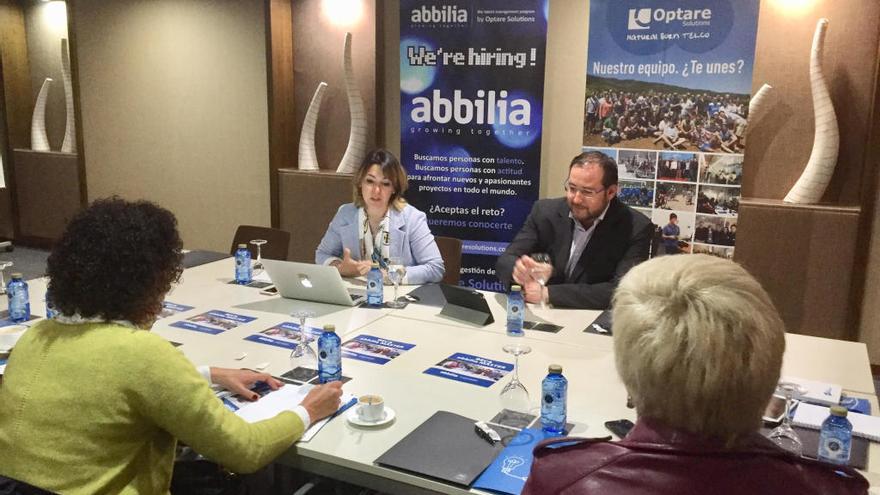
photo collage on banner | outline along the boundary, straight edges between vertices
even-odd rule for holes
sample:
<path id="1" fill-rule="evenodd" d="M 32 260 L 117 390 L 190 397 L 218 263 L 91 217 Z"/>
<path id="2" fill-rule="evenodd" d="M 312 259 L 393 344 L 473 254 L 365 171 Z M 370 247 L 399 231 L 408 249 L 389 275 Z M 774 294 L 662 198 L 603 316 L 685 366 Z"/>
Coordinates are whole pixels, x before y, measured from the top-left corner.
<path id="1" fill-rule="evenodd" d="M 682 253 L 704 253 L 732 260 L 743 173 L 743 155 L 751 89 L 759 0 L 736 0 L 735 9 L 732 0 L 694 0 L 685 8 L 673 0 L 646 2 L 641 0 L 591 1 L 583 141 L 584 149 L 602 151 L 618 162 L 619 200 L 648 216 L 657 227 L 652 244 L 652 256 Z"/>
<path id="2" fill-rule="evenodd" d="M 432 234 L 463 239 L 461 285 L 485 290 L 504 291 L 494 272 L 495 262 L 524 222 L 539 191 L 544 73 L 548 7 L 548 0 L 488 0 L 477 2 L 430 0 L 400 0 L 401 161 L 410 179 L 406 199 L 426 214 Z"/>

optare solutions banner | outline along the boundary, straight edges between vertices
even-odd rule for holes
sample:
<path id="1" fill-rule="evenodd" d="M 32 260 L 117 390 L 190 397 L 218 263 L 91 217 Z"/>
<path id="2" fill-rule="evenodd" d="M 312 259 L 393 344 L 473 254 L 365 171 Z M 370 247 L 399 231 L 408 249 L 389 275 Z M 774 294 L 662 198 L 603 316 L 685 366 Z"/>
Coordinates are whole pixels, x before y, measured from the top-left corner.
<path id="1" fill-rule="evenodd" d="M 462 285 L 485 290 L 503 291 L 494 273 L 494 263 L 524 222 L 539 191 L 543 85 L 548 9 L 548 0 L 491 0 L 482 1 L 400 0 L 401 161 L 407 171 L 410 186 L 405 198 L 427 214 L 432 234 L 463 239 Z"/>
<path id="2" fill-rule="evenodd" d="M 592 0 L 590 7 L 590 26 L 583 142 L 585 149 L 598 149 L 618 160 L 620 200 L 644 213 L 663 230 L 656 235 L 652 256 L 694 251 L 732 259 L 735 242 L 756 37 L 759 0 Z"/>

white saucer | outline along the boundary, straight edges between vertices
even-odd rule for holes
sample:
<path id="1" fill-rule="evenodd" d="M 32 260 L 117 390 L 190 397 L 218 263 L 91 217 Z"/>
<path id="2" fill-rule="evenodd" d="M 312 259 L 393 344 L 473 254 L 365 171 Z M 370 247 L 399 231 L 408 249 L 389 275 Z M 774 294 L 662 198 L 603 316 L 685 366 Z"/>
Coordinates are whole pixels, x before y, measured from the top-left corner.
<path id="1" fill-rule="evenodd" d="M 357 414 L 357 404 L 346 411 L 346 418 L 349 423 L 357 426 L 370 427 L 381 426 L 389 423 L 395 419 L 396 415 L 395 411 L 391 408 L 386 406 L 384 410 L 384 418 L 378 421 L 371 422 L 360 419 Z"/>

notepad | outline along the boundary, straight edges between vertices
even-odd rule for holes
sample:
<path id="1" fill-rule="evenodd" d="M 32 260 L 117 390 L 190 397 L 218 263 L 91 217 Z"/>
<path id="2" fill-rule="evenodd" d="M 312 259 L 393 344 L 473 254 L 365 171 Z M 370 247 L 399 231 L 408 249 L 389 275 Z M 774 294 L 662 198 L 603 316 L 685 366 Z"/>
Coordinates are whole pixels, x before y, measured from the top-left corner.
<path id="1" fill-rule="evenodd" d="M 805 394 L 795 397 L 808 402 L 830 406 L 839 404 L 842 391 L 841 385 L 803 379 L 796 377 L 782 377 L 779 382 L 794 382 L 804 387 L 807 391 Z"/>
<path id="2" fill-rule="evenodd" d="M 813 429 L 820 429 L 823 422 L 829 416 L 830 412 L 828 407 L 815 405 L 806 403 L 802 403 L 797 406 L 792 422 L 795 425 Z M 872 416 L 856 413 L 848 413 L 847 418 L 853 425 L 853 435 L 871 440 L 876 442 L 880 442 L 880 417 Z"/>

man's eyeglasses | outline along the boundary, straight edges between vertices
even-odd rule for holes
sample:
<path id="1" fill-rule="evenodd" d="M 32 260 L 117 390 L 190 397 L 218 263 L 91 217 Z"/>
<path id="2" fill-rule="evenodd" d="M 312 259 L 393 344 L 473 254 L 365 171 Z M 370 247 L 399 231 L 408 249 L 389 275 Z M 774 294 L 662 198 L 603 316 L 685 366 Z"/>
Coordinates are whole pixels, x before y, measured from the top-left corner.
<path id="1" fill-rule="evenodd" d="M 563 184 L 565 191 L 572 196 L 576 196 L 578 194 L 585 198 L 592 198 L 597 196 L 607 188 L 597 190 L 593 190 L 579 187 L 572 185 L 567 179 Z"/>

